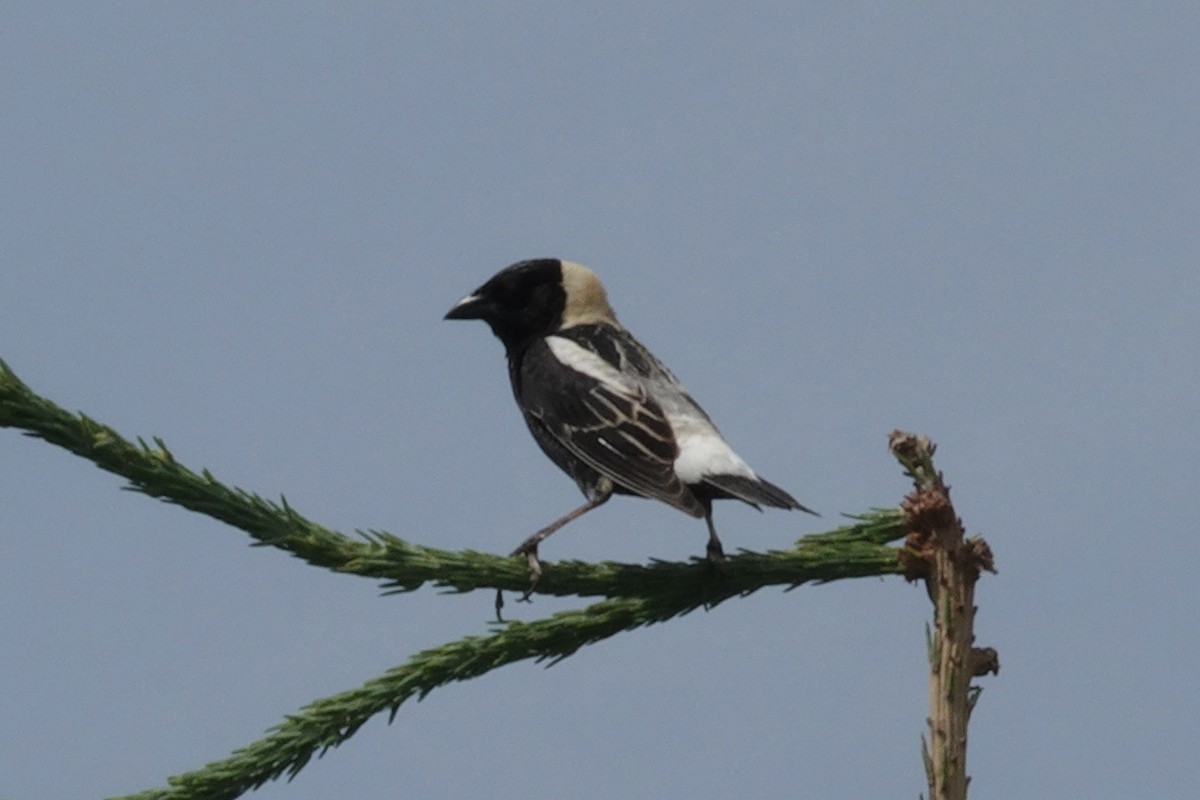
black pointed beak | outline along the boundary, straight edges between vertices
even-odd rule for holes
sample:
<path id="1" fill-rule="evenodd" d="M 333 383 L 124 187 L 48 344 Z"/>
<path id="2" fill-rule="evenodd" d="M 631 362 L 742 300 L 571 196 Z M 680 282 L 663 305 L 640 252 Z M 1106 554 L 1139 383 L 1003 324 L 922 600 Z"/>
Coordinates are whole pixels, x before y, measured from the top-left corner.
<path id="1" fill-rule="evenodd" d="M 485 301 L 477 294 L 472 294 L 465 297 L 453 306 L 444 316 L 444 320 L 461 320 L 482 319 L 484 312 Z"/>

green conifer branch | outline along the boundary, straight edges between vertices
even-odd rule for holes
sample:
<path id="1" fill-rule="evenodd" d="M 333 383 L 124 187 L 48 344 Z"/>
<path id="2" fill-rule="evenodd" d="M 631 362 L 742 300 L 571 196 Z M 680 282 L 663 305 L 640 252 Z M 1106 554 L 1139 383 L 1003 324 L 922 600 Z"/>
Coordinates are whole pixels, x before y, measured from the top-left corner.
<path id="1" fill-rule="evenodd" d="M 458 593 L 483 588 L 525 591 L 529 581 L 525 560 L 473 551 L 451 551 L 415 544 L 381 531 L 360 532 L 355 539 L 305 519 L 282 498 L 277 504 L 240 488 L 223 485 L 206 469 L 197 474 L 177 461 L 161 439 L 131 443 L 112 428 L 83 415 L 72 414 L 33 392 L 0 359 L 0 427 L 12 427 L 66 449 L 129 481 L 127 488 L 202 513 L 245 531 L 259 544 L 280 548 L 314 565 L 340 572 L 381 580 L 388 591 L 411 591 L 427 583 Z M 721 573 L 723 587 L 744 594 L 769 585 L 795 586 L 806 582 L 899 573 L 898 551 L 885 545 L 905 536 L 903 521 L 898 510 L 874 510 L 827 534 L 803 538 L 794 549 L 764 553 L 742 551 L 728 558 Z M 646 565 L 566 561 L 548 564 L 536 592 L 559 596 L 645 597 L 667 594 L 680 598 L 704 599 L 712 593 L 712 568 L 699 558 L 686 563 L 656 562 Z"/>
<path id="2" fill-rule="evenodd" d="M 620 598 L 602 601 L 583 609 L 562 612 L 532 623 L 509 622 L 491 636 L 471 636 L 417 654 L 406 663 L 364 683 L 361 687 L 310 703 L 269 731 L 266 737 L 234 752 L 230 757 L 168 780 L 168 786 L 131 795 L 123 800 L 169 800 L 234 798 L 275 778 L 294 776 L 315 754 L 319 756 L 348 739 L 372 716 L 388 710 L 390 722 L 406 699 L 419 699 L 438 686 L 476 677 L 498 667 L 523 660 L 558 662 L 582 647 L 624 631 L 666 620 L 695 609 L 698 605 L 657 599 Z M 728 591 L 710 602 L 715 603 L 732 596 Z"/>
<path id="3" fill-rule="evenodd" d="M 703 597 L 668 590 L 647 598 L 621 597 L 602 601 L 582 609 L 561 612 L 536 622 L 507 622 L 490 636 L 471 636 L 425 651 L 358 688 L 312 702 L 270 730 L 265 737 L 233 753 L 230 757 L 168 780 L 169 786 L 137 793 L 122 800 L 169 800 L 234 798 L 275 778 L 295 776 L 311 759 L 349 739 L 371 716 L 388 711 L 390 724 L 405 700 L 420 699 L 437 687 L 483 675 L 490 670 L 523 660 L 558 662 L 585 646 L 622 632 L 684 615 L 702 606 L 711 607 L 744 592 L 735 582 L 720 582 Z M 822 549 L 830 539 L 856 539 L 873 548 L 872 537 L 882 535 L 868 523 L 853 527 L 853 532 L 838 537 L 823 535 L 805 547 Z"/>
<path id="4" fill-rule="evenodd" d="M 742 551 L 728 558 L 717 574 L 705 561 L 635 565 L 570 561 L 549 564 L 538 586 L 538 593 L 609 597 L 584 609 L 562 612 L 532 623 L 509 622 L 488 636 L 472 636 L 425 651 L 354 690 L 310 703 L 269 731 L 264 738 L 196 771 L 169 779 L 169 787 L 138 793 L 131 798 L 232 798 L 275 778 L 295 775 L 311 758 L 344 741 L 372 716 L 388 710 L 392 718 L 404 702 L 451 682 L 476 677 L 502 665 L 530 659 L 557 662 L 586 645 L 628 630 L 661 621 L 772 585 L 797 586 L 803 583 L 900 573 L 899 551 L 887 544 L 906 535 L 904 520 L 897 509 L 875 509 L 828 533 L 805 537 L 790 550 L 761 553 Z M 297 513 L 285 500 L 275 503 L 238 488 L 224 486 L 206 469 L 197 474 L 177 462 L 161 440 L 129 442 L 108 425 L 63 410 L 31 390 L 0 360 L 0 427 L 13 427 L 71 451 L 128 480 L 130 489 L 206 514 L 248 532 L 258 544 L 277 547 L 320 567 L 383 580 L 390 591 L 410 591 L 428 582 L 453 592 L 495 587 L 522 591 L 529 581 L 524 560 L 470 551 L 454 552 L 417 545 L 379 531 L 364 532 L 357 540 L 317 525 Z"/>

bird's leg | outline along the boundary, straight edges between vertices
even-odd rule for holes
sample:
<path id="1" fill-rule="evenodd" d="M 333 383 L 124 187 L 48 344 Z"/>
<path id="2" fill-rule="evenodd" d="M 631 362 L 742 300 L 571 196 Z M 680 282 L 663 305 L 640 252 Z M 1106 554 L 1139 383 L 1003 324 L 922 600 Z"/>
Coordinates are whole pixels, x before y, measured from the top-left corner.
<path id="1" fill-rule="evenodd" d="M 712 517 L 711 504 L 705 511 L 705 520 L 708 528 L 709 538 L 706 549 L 706 556 L 708 561 L 715 566 L 724 560 L 725 557 L 722 545 L 716 532 Z"/>
<path id="2" fill-rule="evenodd" d="M 527 560 L 531 583 L 521 600 L 528 601 L 542 575 L 542 569 L 538 555 L 538 548 L 541 542 L 570 522 L 603 504 L 612 496 L 614 489 L 611 481 L 604 479 L 587 502 L 541 529 L 529 537 L 511 553 L 512 556 L 525 555 Z"/>
<path id="3" fill-rule="evenodd" d="M 611 491 L 597 496 L 536 532 L 528 538 L 510 554 L 514 556 L 523 555 L 527 558 L 528 569 L 531 580 L 530 586 L 522 597 L 521 601 L 527 601 L 533 592 L 543 572 L 538 555 L 538 548 L 541 542 L 570 522 L 602 504 L 611 496 Z"/>

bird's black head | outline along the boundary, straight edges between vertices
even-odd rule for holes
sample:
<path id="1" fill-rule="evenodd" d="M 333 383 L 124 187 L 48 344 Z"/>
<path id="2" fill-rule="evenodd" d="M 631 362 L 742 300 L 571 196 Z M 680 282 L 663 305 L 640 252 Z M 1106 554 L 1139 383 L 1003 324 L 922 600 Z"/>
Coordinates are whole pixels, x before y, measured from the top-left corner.
<path id="1" fill-rule="evenodd" d="M 452 307 L 444 319 L 479 319 L 485 321 L 510 352 L 521 347 L 536 338 L 548 335 L 560 328 L 567 299 L 563 278 L 563 263 L 558 259 L 537 259 L 518 262 L 506 268 Z"/>

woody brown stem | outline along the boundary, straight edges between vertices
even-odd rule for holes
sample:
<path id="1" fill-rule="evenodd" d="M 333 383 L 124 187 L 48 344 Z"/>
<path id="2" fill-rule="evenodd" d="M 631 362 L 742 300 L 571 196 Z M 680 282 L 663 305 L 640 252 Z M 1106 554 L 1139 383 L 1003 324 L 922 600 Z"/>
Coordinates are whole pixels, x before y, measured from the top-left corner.
<path id="1" fill-rule="evenodd" d="M 914 488 L 901 505 L 909 531 L 904 556 L 906 575 L 910 580 L 923 579 L 934 606 L 934 629 L 928 640 L 931 671 L 929 737 L 921 740 L 930 800 L 965 800 L 970 779 L 967 774 L 967 726 L 979 688 L 970 686 L 972 677 L 999 670 L 998 654 L 992 649 L 974 649 L 974 589 L 982 569 L 995 572 L 990 549 L 980 536 L 968 539 L 949 499 L 949 489 L 931 462 L 936 446 L 927 438 L 895 430 L 889 440 L 891 450 L 914 482 Z"/>

